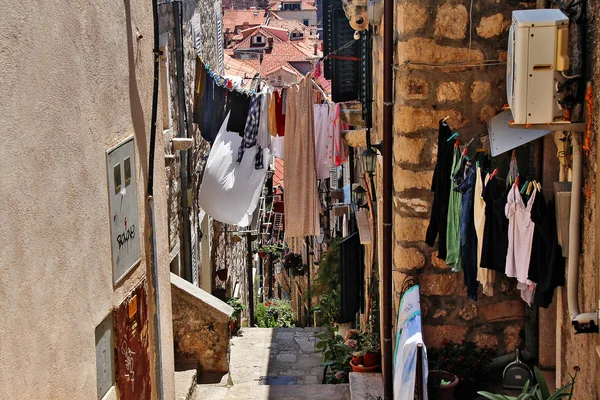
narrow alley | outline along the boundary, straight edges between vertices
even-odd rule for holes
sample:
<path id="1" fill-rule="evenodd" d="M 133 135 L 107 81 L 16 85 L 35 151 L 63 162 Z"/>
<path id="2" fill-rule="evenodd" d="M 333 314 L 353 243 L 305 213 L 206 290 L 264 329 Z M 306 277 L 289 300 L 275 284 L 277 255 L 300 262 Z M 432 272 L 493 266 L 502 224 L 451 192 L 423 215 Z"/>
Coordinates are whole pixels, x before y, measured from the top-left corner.
<path id="1" fill-rule="evenodd" d="M 243 328 L 237 337 L 232 337 L 231 346 L 230 373 L 223 376 L 219 383 L 208 383 L 209 377 L 197 386 L 195 393 L 195 400 L 287 399 L 294 400 L 322 399 L 335 400 L 350 400 L 348 384 L 328 385 L 321 384 L 324 368 L 322 364 L 323 358 L 321 353 L 316 352 L 315 346 L 317 341 L 315 334 L 321 328 Z"/>

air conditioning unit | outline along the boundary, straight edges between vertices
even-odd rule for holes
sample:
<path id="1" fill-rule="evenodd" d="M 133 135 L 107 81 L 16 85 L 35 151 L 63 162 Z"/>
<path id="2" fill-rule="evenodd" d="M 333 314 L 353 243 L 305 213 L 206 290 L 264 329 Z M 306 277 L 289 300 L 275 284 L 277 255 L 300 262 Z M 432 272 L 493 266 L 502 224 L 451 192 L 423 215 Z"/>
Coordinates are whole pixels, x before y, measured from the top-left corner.
<path id="1" fill-rule="evenodd" d="M 567 16 L 558 9 L 537 9 L 529 10 L 513 11 L 509 36 L 507 70 L 507 98 L 515 124 L 540 124 L 556 122 L 565 120 L 564 113 L 559 103 L 560 96 L 559 87 L 565 81 L 564 72 L 569 69 L 568 45 L 568 28 L 569 20 Z"/>

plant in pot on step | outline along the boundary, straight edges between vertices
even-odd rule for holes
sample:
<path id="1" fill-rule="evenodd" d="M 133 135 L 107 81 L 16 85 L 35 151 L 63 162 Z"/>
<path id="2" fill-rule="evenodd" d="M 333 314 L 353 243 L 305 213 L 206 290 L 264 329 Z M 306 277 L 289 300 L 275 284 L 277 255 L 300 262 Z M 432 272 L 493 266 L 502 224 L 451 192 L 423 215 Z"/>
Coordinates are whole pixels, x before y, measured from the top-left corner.
<path id="1" fill-rule="evenodd" d="M 438 347 L 430 347 L 427 351 L 427 356 L 430 373 L 433 371 L 443 371 L 448 372 L 457 376 L 459 380 L 456 385 L 452 386 L 454 388 L 456 398 L 467 400 L 473 399 L 477 397 L 477 391 L 481 382 L 486 377 L 493 354 L 493 350 L 483 347 L 479 347 L 473 342 L 469 341 L 465 341 L 458 343 L 451 341 L 443 340 Z M 451 379 L 441 378 L 449 381 Z"/>
<path id="2" fill-rule="evenodd" d="M 378 333 L 373 331 L 371 326 L 365 334 L 364 332 L 363 347 L 364 352 L 365 350 L 364 359 L 364 367 L 378 367 L 381 363 L 381 351 L 380 338 Z"/>
<path id="3" fill-rule="evenodd" d="M 241 314 L 245 308 L 245 306 L 239 299 L 231 297 L 227 299 L 226 303 L 231 306 L 235 310 L 230 318 L 230 331 L 232 335 L 236 334 L 239 330 L 241 325 Z"/>

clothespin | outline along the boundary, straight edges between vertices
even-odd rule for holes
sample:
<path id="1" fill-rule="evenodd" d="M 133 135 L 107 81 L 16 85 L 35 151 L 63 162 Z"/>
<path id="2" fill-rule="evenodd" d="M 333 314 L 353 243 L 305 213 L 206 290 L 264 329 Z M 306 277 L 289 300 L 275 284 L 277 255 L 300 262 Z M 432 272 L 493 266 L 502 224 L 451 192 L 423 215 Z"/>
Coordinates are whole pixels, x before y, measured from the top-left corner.
<path id="1" fill-rule="evenodd" d="M 450 141 L 458 136 L 458 132 L 455 132 L 454 134 L 450 136 L 447 140 L 447 142 L 451 142 Z"/>
<path id="2" fill-rule="evenodd" d="M 498 168 L 495 168 L 490 177 L 490 180 L 494 178 L 498 172 Z"/>
<path id="3" fill-rule="evenodd" d="M 526 180 L 522 188 L 521 187 L 520 193 L 521 195 L 525 194 L 526 191 L 528 186 L 529 182 L 530 181 Z"/>
<path id="4" fill-rule="evenodd" d="M 537 182 L 536 183 L 536 187 L 539 193 L 540 191 L 541 193 L 542 187 L 541 183 Z"/>
<path id="5" fill-rule="evenodd" d="M 446 116 L 442 121 L 442 122 L 446 122 L 450 117 L 451 116 Z"/>
<path id="6" fill-rule="evenodd" d="M 518 186 L 519 182 L 519 175 L 517 175 L 515 179 L 514 184 Z M 510 180 L 511 179 L 512 182 L 513 177 L 511 176 Z"/>
<path id="7" fill-rule="evenodd" d="M 454 145 L 454 147 L 455 149 L 459 147 L 459 142 L 457 139 Z"/>
<path id="8" fill-rule="evenodd" d="M 531 194 L 532 189 L 534 186 L 534 182 L 530 182 L 528 186 L 527 187 L 526 194 L 529 195 Z"/>

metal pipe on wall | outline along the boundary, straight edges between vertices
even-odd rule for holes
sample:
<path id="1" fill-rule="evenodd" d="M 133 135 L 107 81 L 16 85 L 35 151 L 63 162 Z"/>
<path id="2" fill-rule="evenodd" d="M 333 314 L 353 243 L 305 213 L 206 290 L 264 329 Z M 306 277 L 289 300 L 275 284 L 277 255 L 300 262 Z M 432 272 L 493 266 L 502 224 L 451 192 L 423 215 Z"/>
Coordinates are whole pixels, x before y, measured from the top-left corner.
<path id="1" fill-rule="evenodd" d="M 160 304 L 158 274 L 158 261 L 156 249 L 155 221 L 154 216 L 153 187 L 154 163 L 156 140 L 156 131 L 158 100 L 159 82 L 159 59 L 160 55 L 159 44 L 159 32 L 158 9 L 157 0 L 152 0 L 153 24 L 153 30 L 154 38 L 153 42 L 154 62 L 153 90 L 150 133 L 150 142 L 148 166 L 148 173 L 146 205 L 146 226 L 147 228 L 146 237 L 148 268 L 150 272 L 152 292 L 153 296 L 154 310 L 152 321 L 152 327 L 154 342 L 154 361 L 156 392 L 157 399 L 162 400 L 164 396 L 162 369 L 162 342 L 160 318 Z"/>
<path id="2" fill-rule="evenodd" d="M 254 294 L 253 273 L 252 250 L 252 243 L 251 234 L 249 231 L 246 235 L 247 245 L 246 262 L 247 260 L 247 280 L 248 284 L 247 288 L 248 302 L 248 310 L 249 314 L 248 317 L 249 321 L 249 325 L 251 328 L 254 324 Z"/>
<path id="3" fill-rule="evenodd" d="M 178 104 L 178 137 L 184 138 L 188 138 L 187 125 L 185 118 L 186 109 L 185 96 L 185 77 L 183 47 L 183 34 L 182 30 L 183 20 L 182 4 L 178 1 L 172 3 L 172 7 L 174 20 L 174 28 L 176 59 L 176 69 Z M 190 206 L 188 196 L 189 174 L 188 175 L 189 155 L 189 150 L 183 150 L 180 157 L 181 163 L 180 173 L 181 187 L 182 230 L 182 262 L 184 269 L 184 277 L 187 281 L 192 282 L 191 237 L 191 231 L 189 211 Z"/>
<path id="4" fill-rule="evenodd" d="M 383 328 L 382 337 L 384 396 L 385 400 L 393 400 L 392 333 L 392 227 L 392 180 L 393 168 L 392 159 L 393 137 L 393 63 L 394 47 L 393 43 L 394 29 L 394 8 L 395 2 L 391 0 L 384 0 L 384 52 L 383 67 L 384 71 L 383 128 L 383 142 L 386 144 L 383 149 L 383 207 L 382 270 L 382 320 Z"/>

